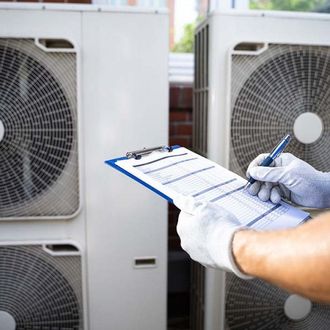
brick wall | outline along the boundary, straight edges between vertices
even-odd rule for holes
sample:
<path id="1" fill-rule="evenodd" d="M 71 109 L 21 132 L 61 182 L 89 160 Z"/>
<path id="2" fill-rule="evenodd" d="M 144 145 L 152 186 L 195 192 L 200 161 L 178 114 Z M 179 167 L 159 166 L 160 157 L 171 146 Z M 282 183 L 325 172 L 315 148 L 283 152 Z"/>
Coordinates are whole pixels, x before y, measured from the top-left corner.
<path id="1" fill-rule="evenodd" d="M 170 106 L 169 141 L 170 145 L 178 144 L 185 147 L 190 148 L 192 147 L 192 87 L 182 86 L 170 86 Z M 170 251 L 181 251 L 180 242 L 179 238 L 176 232 L 176 227 L 179 210 L 173 205 L 169 203 L 169 233 L 168 242 Z"/>

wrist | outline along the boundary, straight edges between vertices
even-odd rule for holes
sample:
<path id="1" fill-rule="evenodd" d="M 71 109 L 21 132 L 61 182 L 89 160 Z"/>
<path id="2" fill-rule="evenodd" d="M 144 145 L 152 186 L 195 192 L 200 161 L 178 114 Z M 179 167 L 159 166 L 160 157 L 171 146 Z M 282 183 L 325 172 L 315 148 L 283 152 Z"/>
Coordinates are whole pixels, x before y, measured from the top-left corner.
<path id="1" fill-rule="evenodd" d="M 246 232 L 250 231 L 244 227 L 240 227 L 242 228 L 239 228 L 233 232 L 229 243 L 228 250 L 228 258 L 230 261 L 231 267 L 231 271 L 233 272 L 239 277 L 243 279 L 251 279 L 253 278 L 246 270 L 241 267 L 239 263 L 238 263 L 234 253 L 234 241 L 237 234 L 238 236 L 238 240 L 241 235 L 240 233 Z M 239 249 L 243 248 L 243 244 L 242 246 L 240 245 L 239 247 L 237 246 Z"/>
<path id="2" fill-rule="evenodd" d="M 252 276 L 252 269 L 250 269 L 249 256 L 250 254 L 248 250 L 249 250 L 249 246 L 251 243 L 251 239 L 254 239 L 255 231 L 246 229 L 242 229 L 242 230 L 236 232 L 233 237 L 232 244 L 232 251 L 233 257 L 238 269 L 242 272 L 246 274 L 251 274 Z"/>

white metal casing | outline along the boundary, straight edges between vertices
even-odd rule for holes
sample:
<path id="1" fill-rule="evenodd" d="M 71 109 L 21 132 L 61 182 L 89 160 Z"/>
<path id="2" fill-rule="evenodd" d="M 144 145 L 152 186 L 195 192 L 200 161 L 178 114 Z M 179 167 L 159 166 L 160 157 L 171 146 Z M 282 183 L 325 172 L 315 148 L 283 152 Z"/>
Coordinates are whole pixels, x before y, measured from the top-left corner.
<path id="1" fill-rule="evenodd" d="M 0 242 L 21 242 L 40 242 L 46 244 L 50 242 L 73 241 L 82 249 L 83 267 L 85 322 L 85 329 L 166 329 L 167 229 L 167 204 L 155 195 L 104 164 L 104 160 L 124 155 L 126 151 L 168 143 L 168 17 L 166 11 L 131 9 L 110 9 L 106 7 L 93 6 L 21 4 L 2 4 L 0 8 L 0 38 L 52 38 L 67 39 L 74 45 L 77 56 L 77 69 L 78 131 L 81 210 L 75 218 L 65 220 L 45 220 L 41 219 L 0 222 Z M 155 267 L 134 267 L 134 259 L 143 257 L 152 257 L 156 259 Z"/>
<path id="2" fill-rule="evenodd" d="M 324 14 L 277 12 L 249 11 L 217 11 L 210 13 L 206 20 L 200 24 L 197 30 L 202 30 L 207 24 L 209 28 L 208 61 L 209 64 L 208 73 L 209 82 L 208 87 L 209 94 L 208 106 L 207 157 L 224 166 L 229 167 L 230 125 L 230 108 L 231 92 L 230 69 L 231 65 L 230 58 L 236 45 L 243 42 L 266 43 L 329 46 L 330 40 L 328 32 L 330 21 L 329 15 Z M 224 329 L 225 289 L 224 272 L 207 269 L 206 274 L 205 299 L 205 314 L 204 323 L 207 330 Z"/>

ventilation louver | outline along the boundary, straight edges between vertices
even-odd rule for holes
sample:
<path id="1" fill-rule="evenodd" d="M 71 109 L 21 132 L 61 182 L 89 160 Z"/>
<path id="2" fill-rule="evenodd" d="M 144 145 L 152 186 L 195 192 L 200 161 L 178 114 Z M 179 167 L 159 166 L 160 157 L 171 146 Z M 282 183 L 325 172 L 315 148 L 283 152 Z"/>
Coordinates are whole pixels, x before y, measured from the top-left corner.
<path id="1" fill-rule="evenodd" d="M 0 39 L 0 214 L 0 218 L 46 216 L 65 216 L 72 215 L 78 208 L 79 201 L 78 186 L 77 138 L 76 91 L 75 53 L 45 52 L 36 46 L 33 40 L 11 39 Z"/>
<path id="2" fill-rule="evenodd" d="M 194 81 L 193 106 L 193 147 L 194 151 L 205 157 L 207 156 L 207 141 L 208 119 L 208 108 L 209 86 L 209 26 L 207 24 L 195 34 L 195 49 L 194 66 L 195 64 Z"/>
<path id="3" fill-rule="evenodd" d="M 319 170 L 330 171 L 330 155 L 328 151 L 330 147 L 330 54 L 330 47 L 271 44 L 265 51 L 258 55 L 233 54 L 232 59 L 231 128 L 231 142 L 230 169 L 243 176 L 249 163 L 260 153 L 270 152 L 276 143 L 286 134 L 290 134 L 293 138 L 287 150 L 306 161 Z"/>
<path id="4" fill-rule="evenodd" d="M 0 327 L 2 330 L 5 325 L 7 330 L 44 330 L 48 329 L 67 330 L 83 329 L 82 304 L 81 263 L 80 256 L 52 256 L 44 251 L 41 246 L 37 245 L 18 246 L 4 246 L 0 247 Z"/>

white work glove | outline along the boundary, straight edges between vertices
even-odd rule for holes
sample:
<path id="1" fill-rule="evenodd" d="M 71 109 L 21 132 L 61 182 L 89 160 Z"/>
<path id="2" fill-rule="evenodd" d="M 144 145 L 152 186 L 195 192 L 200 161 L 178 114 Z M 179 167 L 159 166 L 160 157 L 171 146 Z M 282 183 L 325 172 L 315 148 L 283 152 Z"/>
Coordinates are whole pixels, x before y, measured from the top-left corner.
<path id="1" fill-rule="evenodd" d="M 181 240 L 181 246 L 190 256 L 194 260 L 200 263 L 206 267 L 219 268 L 224 270 L 231 271 L 241 278 L 246 279 L 252 278 L 244 274 L 239 270 L 235 262 L 232 252 L 232 241 L 235 232 L 244 228 L 233 215 L 228 212 L 221 207 L 214 203 L 196 203 L 192 198 L 184 197 L 174 201 L 175 205 L 181 210 L 177 226 L 177 231 Z"/>
<path id="2" fill-rule="evenodd" d="M 285 153 L 276 158 L 270 167 L 257 166 L 267 157 L 267 154 L 262 154 L 252 161 L 247 170 L 247 176 L 258 180 L 247 189 L 253 195 L 257 195 L 261 200 L 266 201 L 270 199 L 273 203 L 279 203 L 282 197 L 292 202 L 305 207 L 320 208 L 325 208 L 330 207 L 330 173 L 321 172 L 315 169 L 310 165 L 302 160 L 289 153 Z"/>

